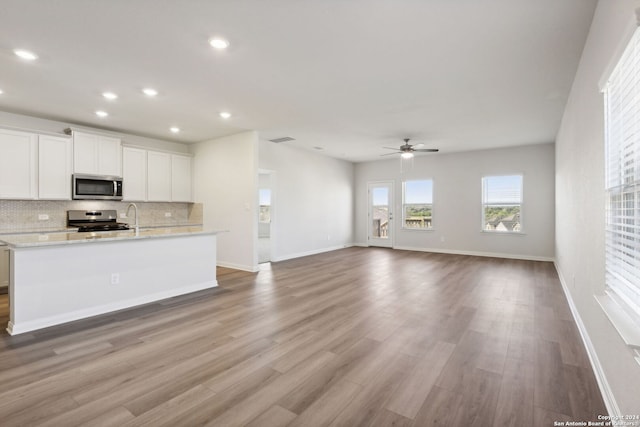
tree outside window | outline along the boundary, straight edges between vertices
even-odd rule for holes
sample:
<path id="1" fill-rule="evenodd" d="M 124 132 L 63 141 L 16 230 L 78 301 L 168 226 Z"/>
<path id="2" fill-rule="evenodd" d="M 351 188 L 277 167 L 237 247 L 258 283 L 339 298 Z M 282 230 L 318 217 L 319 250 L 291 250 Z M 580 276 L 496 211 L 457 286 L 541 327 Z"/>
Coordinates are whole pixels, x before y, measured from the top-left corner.
<path id="1" fill-rule="evenodd" d="M 508 176 L 491 176 L 483 177 L 482 182 L 482 201 L 483 205 L 482 214 L 483 231 L 493 232 L 517 233 L 522 231 L 522 185 L 523 179 L 522 175 L 510 175 Z"/>
<path id="2" fill-rule="evenodd" d="M 403 228 L 408 229 L 427 230 L 433 228 L 432 218 L 433 200 L 433 180 L 414 180 L 403 182 Z"/>

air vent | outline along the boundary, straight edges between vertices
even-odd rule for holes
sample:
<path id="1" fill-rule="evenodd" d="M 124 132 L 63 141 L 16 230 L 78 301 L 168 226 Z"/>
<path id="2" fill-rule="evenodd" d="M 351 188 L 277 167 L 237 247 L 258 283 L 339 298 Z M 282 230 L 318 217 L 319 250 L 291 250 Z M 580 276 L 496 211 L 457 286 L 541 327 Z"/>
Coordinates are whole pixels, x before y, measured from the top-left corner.
<path id="1" fill-rule="evenodd" d="M 280 137 L 282 138 L 277 138 L 269 140 L 270 141 L 275 143 L 279 143 L 291 141 L 293 141 L 296 139 L 289 137 Z"/>

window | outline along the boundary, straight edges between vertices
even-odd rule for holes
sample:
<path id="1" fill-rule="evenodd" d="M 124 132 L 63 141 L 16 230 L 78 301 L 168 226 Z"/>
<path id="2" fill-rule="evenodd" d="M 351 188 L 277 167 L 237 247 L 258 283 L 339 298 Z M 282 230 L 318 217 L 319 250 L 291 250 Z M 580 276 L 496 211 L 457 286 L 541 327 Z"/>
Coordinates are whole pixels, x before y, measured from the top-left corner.
<path id="1" fill-rule="evenodd" d="M 414 229 L 423 230 L 432 229 L 433 184 L 433 180 L 417 180 L 413 181 L 405 181 L 403 184 L 403 228 L 408 229 Z"/>
<path id="2" fill-rule="evenodd" d="M 271 214 L 270 210 L 271 204 L 271 189 L 259 189 L 259 205 L 260 209 L 259 214 L 259 222 L 264 223 L 271 223 Z"/>
<path id="3" fill-rule="evenodd" d="M 605 110 L 605 163 L 606 217 L 605 266 L 607 290 L 612 291 L 621 302 L 640 315 L 640 61 L 640 31 L 636 31 L 604 88 Z"/>
<path id="4" fill-rule="evenodd" d="M 515 233 L 521 232 L 522 228 L 522 183 L 523 179 L 522 175 L 512 175 L 508 176 L 487 176 L 482 179 L 482 223 L 484 231 L 492 232 Z"/>

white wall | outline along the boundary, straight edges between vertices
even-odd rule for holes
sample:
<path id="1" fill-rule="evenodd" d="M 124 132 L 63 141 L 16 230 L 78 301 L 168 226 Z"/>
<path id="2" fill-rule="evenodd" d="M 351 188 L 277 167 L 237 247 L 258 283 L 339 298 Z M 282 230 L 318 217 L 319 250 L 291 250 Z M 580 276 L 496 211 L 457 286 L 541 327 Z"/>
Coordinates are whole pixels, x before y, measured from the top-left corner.
<path id="1" fill-rule="evenodd" d="M 152 149 L 184 153 L 189 153 L 188 145 L 157 139 L 128 134 L 120 132 L 115 132 L 102 129 L 76 125 L 70 123 L 51 120 L 0 111 L 0 127 L 6 127 L 38 132 L 62 134 L 65 129 L 70 127 L 105 134 L 112 134 L 121 138 L 123 143 L 145 147 Z"/>
<path id="2" fill-rule="evenodd" d="M 604 265 L 605 238 L 604 231 L 604 122 L 603 97 L 599 90 L 599 83 L 606 75 L 621 46 L 628 41 L 631 26 L 635 19 L 635 11 L 640 5 L 638 0 L 600 0 L 598 5 L 556 142 L 556 261 L 559 272 L 569 292 L 592 344 L 614 398 L 623 414 L 640 414 L 640 367 L 594 299 L 594 294 L 603 293 L 605 280 Z"/>
<path id="3" fill-rule="evenodd" d="M 191 145 L 194 156 L 194 189 L 195 201 L 203 203 L 203 222 L 205 227 L 229 231 L 218 235 L 218 265 L 250 271 L 257 271 L 257 257 L 254 244 L 257 237 L 258 208 L 257 203 L 257 182 L 258 176 L 257 163 L 258 149 L 256 132 L 251 131 Z"/>
<path id="4" fill-rule="evenodd" d="M 273 249 L 272 260 L 277 261 L 326 251 L 352 245 L 353 239 L 353 191 L 354 167 L 352 163 L 328 157 L 302 149 L 260 140 L 260 169 L 275 171 L 272 177 L 272 219 L 271 234 Z"/>
<path id="5" fill-rule="evenodd" d="M 394 248 L 499 256 L 529 259 L 552 259 L 554 255 L 554 153 L 553 143 L 531 146 L 446 154 L 442 153 L 418 156 L 413 159 L 413 166 L 401 173 L 399 157 L 382 161 L 356 164 L 356 244 L 367 245 L 368 206 L 367 183 L 375 181 L 394 181 L 395 207 L 395 219 L 401 218 L 402 184 L 403 180 L 434 179 L 433 231 L 402 230 L 402 221 L 394 220 Z M 488 175 L 504 175 L 523 174 L 523 193 L 522 222 L 524 234 L 511 235 L 481 232 L 481 177 Z"/>

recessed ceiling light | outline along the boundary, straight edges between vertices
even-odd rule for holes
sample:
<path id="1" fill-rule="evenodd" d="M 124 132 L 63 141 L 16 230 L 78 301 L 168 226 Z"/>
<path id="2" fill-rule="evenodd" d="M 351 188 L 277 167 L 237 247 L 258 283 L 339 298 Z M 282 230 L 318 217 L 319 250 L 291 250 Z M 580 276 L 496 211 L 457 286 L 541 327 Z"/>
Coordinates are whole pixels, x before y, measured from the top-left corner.
<path id="1" fill-rule="evenodd" d="M 157 90 L 156 90 L 152 88 L 144 88 L 143 91 L 144 94 L 150 97 L 153 97 L 157 95 L 158 94 Z"/>
<path id="2" fill-rule="evenodd" d="M 118 95 L 112 92 L 105 92 L 102 94 L 104 98 L 111 100 L 114 100 L 118 98 Z"/>
<path id="3" fill-rule="evenodd" d="M 38 58 L 38 56 L 32 52 L 22 49 L 14 49 L 14 54 L 23 59 L 28 60 L 34 60 Z"/>
<path id="4" fill-rule="evenodd" d="M 95 114 L 100 117 L 103 118 L 108 116 L 108 113 L 104 111 L 100 110 L 98 111 L 96 111 Z"/>
<path id="5" fill-rule="evenodd" d="M 224 111 L 219 113 L 219 116 L 224 119 L 229 119 L 231 117 L 231 113 Z"/>
<path id="6" fill-rule="evenodd" d="M 220 38 L 214 38 L 209 41 L 209 44 L 214 48 L 219 50 L 223 50 L 229 47 L 229 43 L 227 40 Z"/>
<path id="7" fill-rule="evenodd" d="M 171 127 L 170 130 L 173 133 L 178 133 L 180 132 L 180 128 L 173 126 L 175 127 Z"/>

